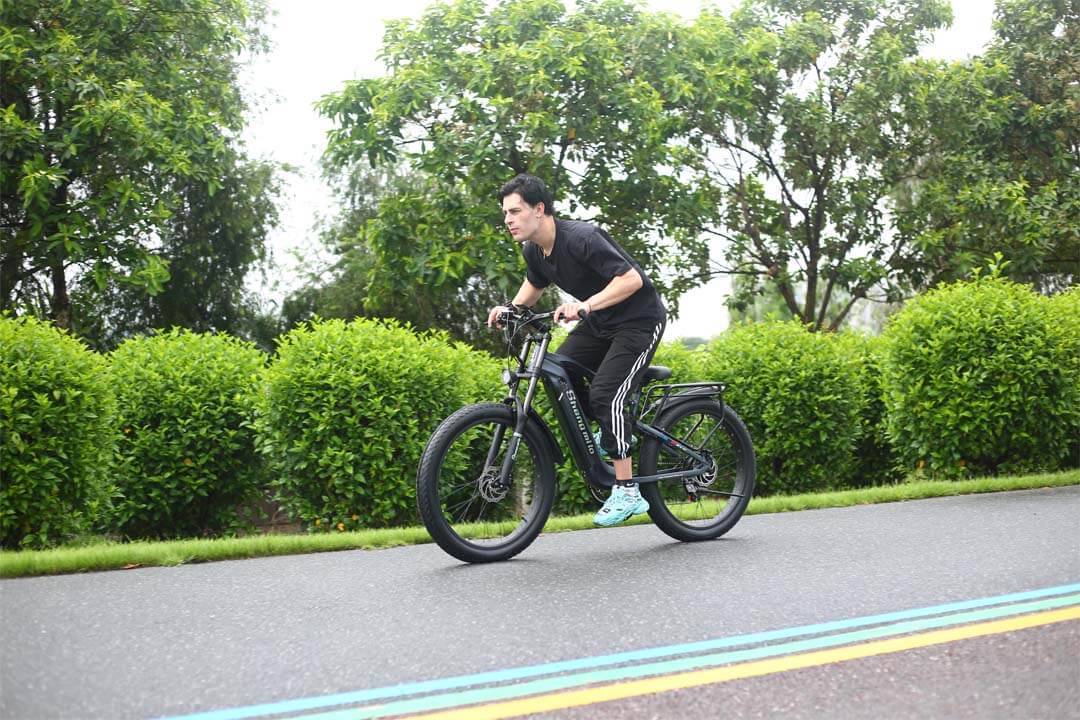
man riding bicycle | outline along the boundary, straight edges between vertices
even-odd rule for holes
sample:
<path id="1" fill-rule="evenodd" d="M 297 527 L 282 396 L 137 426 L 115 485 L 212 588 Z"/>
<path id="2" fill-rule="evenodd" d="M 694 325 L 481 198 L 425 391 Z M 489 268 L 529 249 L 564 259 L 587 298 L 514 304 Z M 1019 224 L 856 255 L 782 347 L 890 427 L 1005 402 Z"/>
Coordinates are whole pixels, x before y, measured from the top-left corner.
<path id="1" fill-rule="evenodd" d="M 639 385 L 666 327 L 666 310 L 657 292 L 639 264 L 602 229 L 590 223 L 554 218 L 552 197 L 541 179 L 522 173 L 505 184 L 499 191 L 505 222 L 512 236 L 521 243 L 527 267 L 526 277 L 511 304 L 532 307 L 551 283 L 575 299 L 556 308 L 554 321 L 570 322 L 584 316 L 559 348 L 559 353 L 596 372 L 589 389 L 590 410 L 601 427 L 601 446 L 612 460 L 617 483 L 593 522 L 603 526 L 615 525 L 650 508 L 632 479 L 631 432 L 634 421 L 626 404 Z M 491 326 L 507 308 L 499 305 L 490 311 L 487 325 Z"/>

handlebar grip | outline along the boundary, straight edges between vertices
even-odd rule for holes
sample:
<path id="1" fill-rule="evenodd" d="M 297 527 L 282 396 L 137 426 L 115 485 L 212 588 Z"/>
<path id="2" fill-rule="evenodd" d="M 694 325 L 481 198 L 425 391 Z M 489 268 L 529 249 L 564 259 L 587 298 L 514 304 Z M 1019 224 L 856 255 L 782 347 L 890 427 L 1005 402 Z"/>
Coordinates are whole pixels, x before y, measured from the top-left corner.
<path id="1" fill-rule="evenodd" d="M 578 313 L 578 316 L 579 320 L 585 320 L 587 316 L 587 314 L 583 309 L 579 309 L 577 315 Z"/>

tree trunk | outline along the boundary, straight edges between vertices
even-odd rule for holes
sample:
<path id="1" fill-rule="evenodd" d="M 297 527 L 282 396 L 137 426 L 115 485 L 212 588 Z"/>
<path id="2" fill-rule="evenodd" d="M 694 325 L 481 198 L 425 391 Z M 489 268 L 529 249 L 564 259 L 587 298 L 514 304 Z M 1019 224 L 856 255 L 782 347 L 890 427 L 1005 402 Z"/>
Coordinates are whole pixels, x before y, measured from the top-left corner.
<path id="1" fill-rule="evenodd" d="M 53 322 L 59 329 L 70 329 L 71 311 L 66 278 L 65 258 L 66 252 L 63 244 L 59 244 L 51 255 L 49 267 L 52 285 L 52 293 L 50 299 L 50 316 Z M 53 208 L 63 208 L 67 205 L 69 190 L 69 182 L 64 182 L 57 188 L 53 198 Z M 59 229 L 55 224 L 49 226 L 42 239 L 46 241 Z M 56 112 L 59 119 L 60 111 L 59 107 Z"/>
<path id="2" fill-rule="evenodd" d="M 6 250 L 0 261 L 0 312 L 14 310 L 15 286 L 18 281 L 18 277 L 21 261 L 21 254 L 13 241 L 12 247 Z"/>
<path id="3" fill-rule="evenodd" d="M 53 262 L 50 269 L 52 284 L 52 294 L 50 300 L 50 316 L 53 322 L 58 328 L 65 329 L 70 327 L 71 311 L 64 264 L 62 259 L 57 258 Z"/>

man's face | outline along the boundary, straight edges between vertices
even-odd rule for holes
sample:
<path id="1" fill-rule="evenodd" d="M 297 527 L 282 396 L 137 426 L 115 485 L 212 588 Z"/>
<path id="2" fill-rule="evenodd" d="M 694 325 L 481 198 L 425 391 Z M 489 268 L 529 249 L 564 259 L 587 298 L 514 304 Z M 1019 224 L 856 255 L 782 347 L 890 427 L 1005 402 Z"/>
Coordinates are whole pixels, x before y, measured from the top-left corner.
<path id="1" fill-rule="evenodd" d="M 519 243 L 523 243 L 533 238 L 540 226 L 540 222 L 544 214 L 543 204 L 539 203 L 535 206 L 528 205 L 518 193 L 513 193 L 503 197 L 502 204 L 504 216 L 504 221 L 510 233 Z"/>

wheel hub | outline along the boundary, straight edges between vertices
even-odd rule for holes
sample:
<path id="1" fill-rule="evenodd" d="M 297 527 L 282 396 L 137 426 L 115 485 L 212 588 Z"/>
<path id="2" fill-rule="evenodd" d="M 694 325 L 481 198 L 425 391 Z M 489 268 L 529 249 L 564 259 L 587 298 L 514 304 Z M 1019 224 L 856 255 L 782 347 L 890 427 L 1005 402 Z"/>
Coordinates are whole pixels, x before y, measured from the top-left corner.
<path id="1" fill-rule="evenodd" d="M 486 502 L 497 503 L 504 499 L 508 495 L 509 488 L 501 484 L 499 480 L 499 468 L 488 467 L 478 480 L 478 488 L 481 496 Z"/>
<path id="2" fill-rule="evenodd" d="M 691 501 L 697 501 L 698 490 L 712 485 L 716 480 L 718 473 L 717 463 L 710 453 L 705 452 L 704 454 L 709 469 L 701 475 L 686 479 L 684 484 L 688 495 Z"/>

